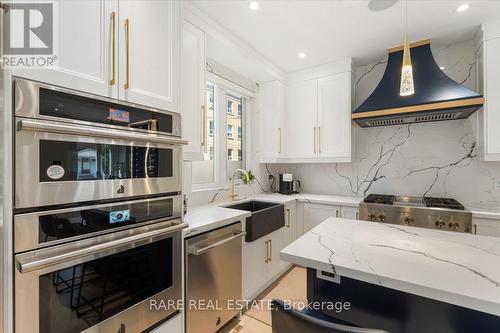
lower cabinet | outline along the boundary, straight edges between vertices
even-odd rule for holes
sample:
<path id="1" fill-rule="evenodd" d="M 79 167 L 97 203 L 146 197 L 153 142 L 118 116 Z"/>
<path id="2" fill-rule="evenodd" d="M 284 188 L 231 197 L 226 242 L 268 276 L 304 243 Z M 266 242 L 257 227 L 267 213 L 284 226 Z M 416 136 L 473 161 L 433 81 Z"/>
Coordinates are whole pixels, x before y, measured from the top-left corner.
<path id="1" fill-rule="evenodd" d="M 153 333 L 183 333 L 184 331 L 184 322 L 183 317 L 181 313 L 179 313 L 160 326 L 150 332 Z"/>
<path id="2" fill-rule="evenodd" d="M 490 219 L 474 218 L 473 221 L 473 228 L 472 232 L 475 234 L 487 236 L 500 237 L 500 219 Z"/>
<path id="3" fill-rule="evenodd" d="M 284 247 L 285 227 L 284 227 L 250 243 L 246 243 L 243 247 L 242 270 L 243 274 L 242 281 L 243 299 L 249 299 L 255 296 L 258 291 L 270 281 L 276 278 L 284 269 L 288 263 L 284 261 L 280 260 L 280 252 Z"/>
<path id="4" fill-rule="evenodd" d="M 359 208 L 357 207 L 341 206 L 340 213 L 340 217 L 350 219 L 358 220 L 359 218 Z"/>
<path id="5" fill-rule="evenodd" d="M 341 207 L 338 205 L 318 204 L 314 203 L 304 203 L 303 214 L 303 222 L 304 228 L 303 232 L 305 233 L 309 231 L 316 226 L 325 220 L 330 217 L 340 217 L 340 213 Z"/>

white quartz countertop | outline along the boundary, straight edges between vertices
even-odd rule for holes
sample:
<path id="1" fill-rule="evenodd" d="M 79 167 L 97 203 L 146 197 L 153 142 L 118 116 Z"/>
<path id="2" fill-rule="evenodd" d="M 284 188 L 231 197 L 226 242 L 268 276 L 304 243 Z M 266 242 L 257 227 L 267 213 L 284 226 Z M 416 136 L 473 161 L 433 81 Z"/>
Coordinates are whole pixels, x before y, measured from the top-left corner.
<path id="1" fill-rule="evenodd" d="M 239 210 L 215 206 L 201 206 L 203 207 L 191 208 L 184 217 L 184 222 L 186 222 L 190 225 L 185 230 L 185 236 L 190 237 L 199 234 L 225 226 L 250 216 L 250 212 Z"/>
<path id="2" fill-rule="evenodd" d="M 385 224 L 331 217 L 326 220 L 281 251 L 281 259 L 303 266 L 330 272 L 343 276 L 433 299 L 500 316 L 500 238 Z"/>

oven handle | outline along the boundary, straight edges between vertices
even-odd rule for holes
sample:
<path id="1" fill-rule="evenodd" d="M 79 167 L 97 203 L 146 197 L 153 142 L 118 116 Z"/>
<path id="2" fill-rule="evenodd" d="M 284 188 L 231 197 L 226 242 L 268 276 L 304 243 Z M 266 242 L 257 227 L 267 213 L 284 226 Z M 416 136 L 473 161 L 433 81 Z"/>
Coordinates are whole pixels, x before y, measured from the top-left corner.
<path id="1" fill-rule="evenodd" d="M 98 137 L 111 139 L 130 140 L 151 143 L 159 143 L 177 145 L 184 145 L 188 144 L 188 141 L 178 138 L 168 136 L 153 134 L 140 133 L 129 130 L 119 130 L 101 127 L 96 127 L 84 126 L 73 124 L 58 123 L 47 121 L 23 119 L 17 121 L 17 130 L 19 131 L 23 130 L 37 132 L 43 132 L 64 134 L 79 135 L 90 137 Z"/>
<path id="2" fill-rule="evenodd" d="M 35 257 L 22 260 L 17 260 L 18 269 L 21 273 L 25 273 L 42 269 L 65 262 L 80 259 L 88 256 L 97 254 L 104 251 L 116 248 L 151 238 L 157 237 L 176 232 L 187 227 L 188 223 L 180 223 L 180 224 L 146 232 L 98 244 L 83 248 L 70 252 L 66 252 L 42 259 L 38 259 Z M 45 251 L 42 250 L 37 253 L 42 253 Z"/>

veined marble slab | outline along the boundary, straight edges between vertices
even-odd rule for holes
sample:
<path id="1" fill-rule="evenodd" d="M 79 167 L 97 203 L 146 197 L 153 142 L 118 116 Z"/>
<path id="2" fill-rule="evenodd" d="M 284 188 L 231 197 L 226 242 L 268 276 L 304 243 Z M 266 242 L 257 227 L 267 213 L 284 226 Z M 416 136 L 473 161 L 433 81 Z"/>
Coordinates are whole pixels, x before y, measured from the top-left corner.
<path id="1" fill-rule="evenodd" d="M 251 213 L 246 211 L 214 206 L 204 206 L 200 207 L 194 208 L 188 210 L 188 214 L 185 215 L 183 221 L 189 224 L 188 228 L 185 229 L 184 233 L 186 237 L 190 237 L 196 235 L 222 227 L 249 217 Z"/>
<path id="2" fill-rule="evenodd" d="M 450 232 L 330 217 L 281 251 L 281 259 L 303 266 L 335 273 L 339 275 L 433 299 L 500 316 L 500 238 Z"/>

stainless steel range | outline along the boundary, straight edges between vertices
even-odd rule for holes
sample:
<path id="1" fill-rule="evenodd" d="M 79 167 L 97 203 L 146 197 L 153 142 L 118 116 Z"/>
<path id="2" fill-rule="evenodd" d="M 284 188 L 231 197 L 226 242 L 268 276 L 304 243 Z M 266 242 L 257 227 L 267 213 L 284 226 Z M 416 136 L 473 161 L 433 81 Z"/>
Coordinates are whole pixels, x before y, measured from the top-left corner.
<path id="1" fill-rule="evenodd" d="M 369 194 L 360 205 L 359 215 L 361 220 L 373 221 L 394 224 L 460 232 L 465 232 L 470 233 L 472 224 L 472 213 L 466 210 L 457 200 L 450 198 L 419 197 Z"/>

